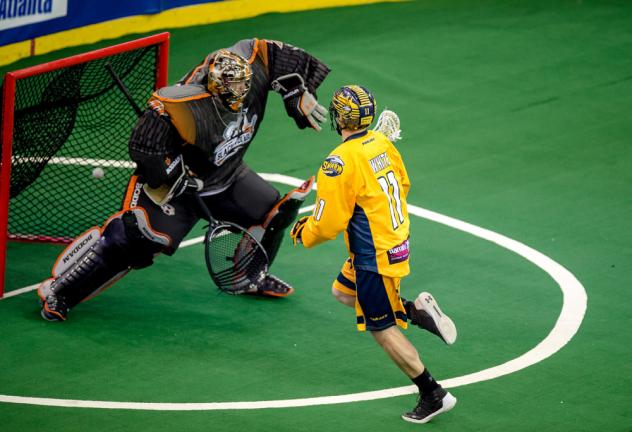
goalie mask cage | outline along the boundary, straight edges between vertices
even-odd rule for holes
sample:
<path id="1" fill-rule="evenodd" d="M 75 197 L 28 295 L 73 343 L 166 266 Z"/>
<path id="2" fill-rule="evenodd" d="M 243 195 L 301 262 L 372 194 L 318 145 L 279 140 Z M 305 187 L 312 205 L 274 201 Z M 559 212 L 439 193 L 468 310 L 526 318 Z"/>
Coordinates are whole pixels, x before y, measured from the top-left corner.
<path id="1" fill-rule="evenodd" d="M 138 105 L 143 107 L 153 91 L 167 84 L 167 72 L 169 32 L 155 35 L 5 74 L 2 92 L 0 190 L 0 299 L 4 293 L 7 240 L 13 240 L 67 243 L 91 226 L 100 225 L 120 207 L 121 198 L 134 165 L 129 159 L 127 143 L 137 117 L 132 107 L 105 67 L 109 63 L 123 82 Z"/>

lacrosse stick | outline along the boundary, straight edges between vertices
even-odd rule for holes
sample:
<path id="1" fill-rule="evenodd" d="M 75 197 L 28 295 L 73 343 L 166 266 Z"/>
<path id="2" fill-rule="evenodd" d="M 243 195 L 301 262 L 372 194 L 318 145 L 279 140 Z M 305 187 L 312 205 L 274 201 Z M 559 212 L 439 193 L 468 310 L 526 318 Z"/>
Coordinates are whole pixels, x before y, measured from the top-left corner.
<path id="1" fill-rule="evenodd" d="M 376 124 L 375 128 L 373 130 L 380 132 L 383 134 L 392 142 L 396 141 L 401 139 L 401 135 L 400 122 L 398 115 L 394 112 L 390 110 L 385 109 L 380 115 Z"/>

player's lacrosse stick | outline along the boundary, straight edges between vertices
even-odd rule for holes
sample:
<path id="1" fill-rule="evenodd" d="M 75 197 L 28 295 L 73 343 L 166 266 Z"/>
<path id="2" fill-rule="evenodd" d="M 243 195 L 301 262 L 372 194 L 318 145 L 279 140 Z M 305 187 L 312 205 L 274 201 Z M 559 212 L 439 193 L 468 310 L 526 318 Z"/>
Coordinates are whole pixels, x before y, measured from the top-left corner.
<path id="1" fill-rule="evenodd" d="M 392 142 L 396 141 L 401 139 L 401 135 L 400 122 L 398 115 L 394 112 L 390 110 L 385 109 L 380 115 L 376 124 L 374 130 L 382 133 Z"/>
<path id="2" fill-rule="evenodd" d="M 209 222 L 204 242 L 205 248 L 205 260 L 208 271 L 212 279 L 220 290 L 232 294 L 239 294 L 250 291 L 254 291 L 264 281 L 268 271 L 269 261 L 265 250 L 259 241 L 243 228 L 235 224 L 214 219 L 199 193 L 196 190 L 193 194 L 203 215 Z M 138 116 L 143 112 L 134 100 L 126 87 L 114 70 L 111 64 L 107 62 L 105 66 L 117 86 L 122 92 Z"/>

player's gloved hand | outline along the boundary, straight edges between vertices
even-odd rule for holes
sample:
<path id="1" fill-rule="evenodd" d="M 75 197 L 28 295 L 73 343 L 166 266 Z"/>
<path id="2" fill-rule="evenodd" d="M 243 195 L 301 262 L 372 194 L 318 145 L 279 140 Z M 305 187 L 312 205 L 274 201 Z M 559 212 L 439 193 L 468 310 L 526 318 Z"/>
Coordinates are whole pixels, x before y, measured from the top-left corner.
<path id="1" fill-rule="evenodd" d="M 302 244 L 302 232 L 309 217 L 307 216 L 302 217 L 295 223 L 290 232 L 290 237 L 292 238 L 294 246 L 299 245 L 297 244 Z"/>
<path id="2" fill-rule="evenodd" d="M 281 94 L 285 105 L 286 110 L 289 116 L 293 118 L 300 129 L 310 127 L 318 131 L 322 129 L 320 125 L 327 121 L 327 109 L 318 103 L 315 95 L 309 92 L 305 85 L 303 78 L 298 73 L 292 73 L 278 78 L 271 83 L 273 90 Z"/>

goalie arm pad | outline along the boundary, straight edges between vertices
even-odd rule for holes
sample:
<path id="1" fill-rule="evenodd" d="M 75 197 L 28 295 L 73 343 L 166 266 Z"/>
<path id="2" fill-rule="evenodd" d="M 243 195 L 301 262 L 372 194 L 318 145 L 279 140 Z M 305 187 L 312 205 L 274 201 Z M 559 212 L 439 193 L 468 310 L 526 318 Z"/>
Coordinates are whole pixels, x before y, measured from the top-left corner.
<path id="1" fill-rule="evenodd" d="M 171 185 L 184 174 L 181 163 L 177 165 L 176 161 L 181 161 L 180 150 L 181 140 L 175 128 L 168 119 L 167 115 L 162 115 L 152 108 L 142 114 L 132 132 L 129 142 L 129 153 L 131 158 L 137 165 L 137 171 L 144 183 L 155 189 L 166 184 Z"/>
<path id="2" fill-rule="evenodd" d="M 272 89 L 282 95 L 288 115 L 294 119 L 298 127 L 302 129 L 309 127 L 321 131 L 320 124 L 326 121 L 327 109 L 317 102 L 316 90 L 331 70 L 326 65 L 300 48 L 277 41 L 265 41 L 267 45 L 268 66 Z"/>
<path id="3" fill-rule="evenodd" d="M 269 72 L 270 80 L 273 81 L 285 75 L 293 73 L 297 73 L 303 78 L 306 88 L 310 93 L 315 94 L 316 90 L 330 72 L 330 68 L 322 62 L 302 49 L 282 42 L 267 40 Z"/>

